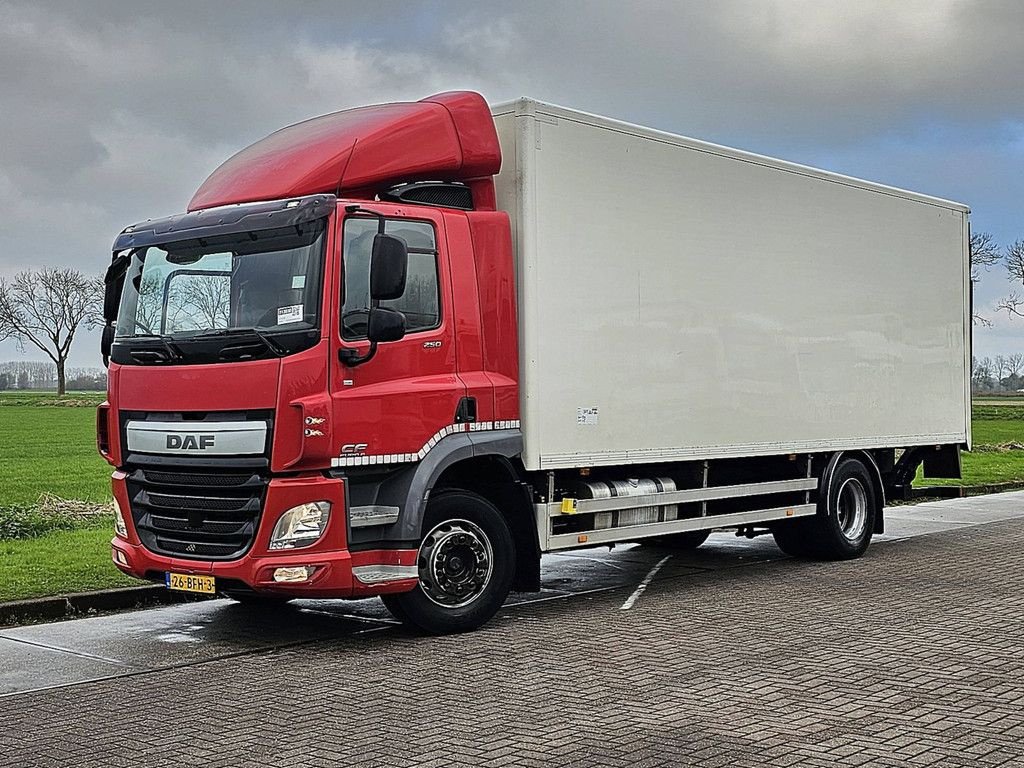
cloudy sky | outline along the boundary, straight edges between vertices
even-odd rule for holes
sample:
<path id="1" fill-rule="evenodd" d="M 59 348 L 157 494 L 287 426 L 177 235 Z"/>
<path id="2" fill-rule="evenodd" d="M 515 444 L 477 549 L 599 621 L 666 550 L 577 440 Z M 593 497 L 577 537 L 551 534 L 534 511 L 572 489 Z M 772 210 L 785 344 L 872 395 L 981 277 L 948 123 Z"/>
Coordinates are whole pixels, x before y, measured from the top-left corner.
<path id="1" fill-rule="evenodd" d="M 1024 4 L 1018 0 L 746 0 L 707 2 L 319 2 L 55 2 L 0 0 L 0 276 L 42 265 L 72 265 L 97 274 L 104 268 L 114 234 L 135 221 L 182 211 L 197 185 L 227 156 L 283 125 L 357 104 L 419 98 L 444 89 L 477 89 L 494 103 L 523 95 L 969 203 L 974 231 L 990 231 L 1001 244 L 1024 237 Z M 978 356 L 1024 351 L 1024 320 L 1012 321 L 985 309 L 1011 288 L 1000 268 L 983 278 L 976 302 L 996 323 L 975 333 Z M 98 365 L 94 334 L 78 342 L 72 364 Z M 13 359 L 19 352 L 10 342 L 0 343 L 0 359 Z"/>

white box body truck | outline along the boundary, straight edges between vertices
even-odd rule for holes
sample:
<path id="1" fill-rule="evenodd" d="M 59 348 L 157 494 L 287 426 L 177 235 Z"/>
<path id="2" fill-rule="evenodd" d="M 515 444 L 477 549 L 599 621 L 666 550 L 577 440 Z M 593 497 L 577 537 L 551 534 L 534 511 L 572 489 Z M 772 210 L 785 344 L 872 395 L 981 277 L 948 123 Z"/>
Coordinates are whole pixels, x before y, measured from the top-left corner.
<path id="1" fill-rule="evenodd" d="M 532 101 L 493 108 L 504 161 L 497 183 L 499 207 L 510 213 L 518 273 L 524 462 L 529 470 L 957 443 L 970 442 L 970 283 L 967 206 Z"/>
<path id="2" fill-rule="evenodd" d="M 414 102 L 349 109 L 286 127 L 229 158 L 197 190 L 186 213 L 129 227 L 118 236 L 106 278 L 102 351 L 110 363 L 108 399 L 97 412 L 98 448 L 110 464 L 119 520 L 111 557 L 124 572 L 190 591 L 287 599 L 382 596 L 396 617 L 432 632 L 472 629 L 494 615 L 511 589 L 538 590 L 542 552 L 635 541 L 692 549 L 718 527 L 749 536 L 770 532 L 784 552 L 826 559 L 858 557 L 883 528 L 885 499 L 908 495 L 914 476 L 959 477 L 961 448 L 970 448 L 970 289 L 968 208 L 959 204 L 528 100 L 492 107 L 476 92 L 447 92 Z M 218 299 L 212 313 L 188 297 L 187 286 Z"/>

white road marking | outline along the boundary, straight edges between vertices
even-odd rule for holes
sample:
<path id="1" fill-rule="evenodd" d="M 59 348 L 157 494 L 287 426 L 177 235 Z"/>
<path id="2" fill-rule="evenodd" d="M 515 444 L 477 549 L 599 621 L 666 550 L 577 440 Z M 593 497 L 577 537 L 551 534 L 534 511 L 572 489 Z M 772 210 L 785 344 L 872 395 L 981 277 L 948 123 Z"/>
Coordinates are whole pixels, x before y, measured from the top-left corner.
<path id="1" fill-rule="evenodd" d="M 648 573 L 635 590 L 623 604 L 619 610 L 630 610 L 638 599 L 639 599 L 655 576 L 662 567 L 671 557 L 671 554 L 661 559 Z"/>

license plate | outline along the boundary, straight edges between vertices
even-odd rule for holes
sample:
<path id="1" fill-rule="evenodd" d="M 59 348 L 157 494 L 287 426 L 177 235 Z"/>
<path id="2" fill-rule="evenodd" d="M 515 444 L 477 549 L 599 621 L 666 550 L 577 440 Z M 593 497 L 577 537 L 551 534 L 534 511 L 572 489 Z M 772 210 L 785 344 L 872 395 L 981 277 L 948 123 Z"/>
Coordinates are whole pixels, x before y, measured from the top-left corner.
<path id="1" fill-rule="evenodd" d="M 206 594 L 215 594 L 215 578 L 212 576 L 196 575 L 167 572 L 165 575 L 165 583 L 168 588 L 172 590 Z"/>

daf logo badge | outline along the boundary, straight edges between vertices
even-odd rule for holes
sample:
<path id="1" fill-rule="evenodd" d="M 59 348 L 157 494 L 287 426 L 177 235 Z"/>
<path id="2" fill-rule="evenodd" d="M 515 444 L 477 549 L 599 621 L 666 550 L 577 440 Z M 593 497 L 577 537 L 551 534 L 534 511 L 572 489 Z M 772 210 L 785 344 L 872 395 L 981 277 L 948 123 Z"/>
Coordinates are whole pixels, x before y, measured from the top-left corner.
<path id="1" fill-rule="evenodd" d="M 177 450 L 204 450 L 214 447 L 215 441 L 215 435 L 209 434 L 202 434 L 198 435 L 188 434 L 183 435 L 175 434 L 168 434 L 166 437 L 166 448 Z"/>

